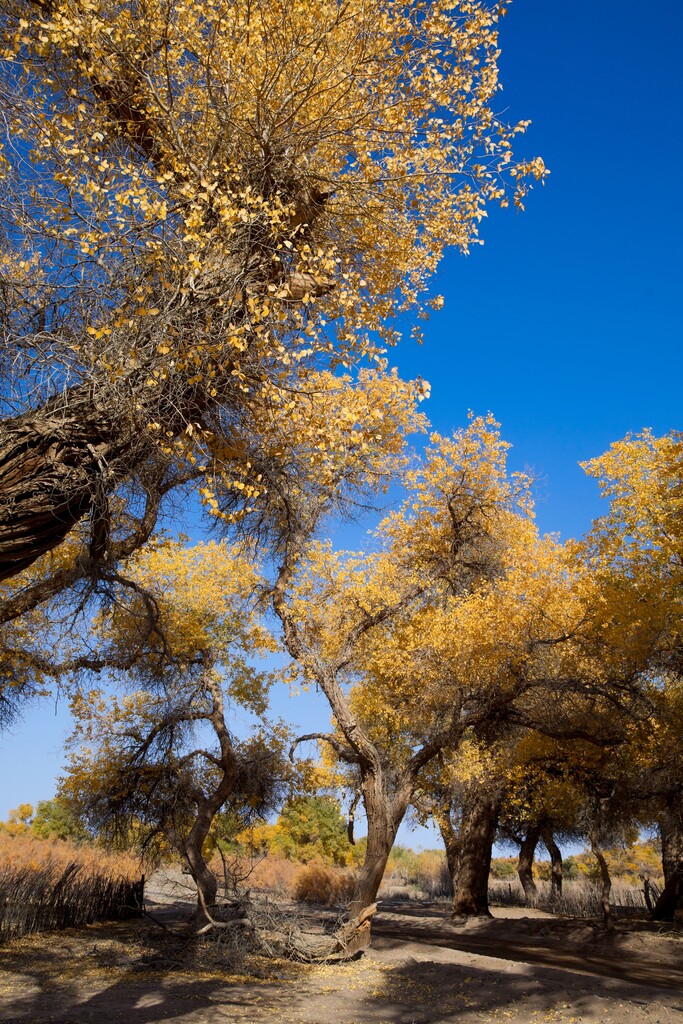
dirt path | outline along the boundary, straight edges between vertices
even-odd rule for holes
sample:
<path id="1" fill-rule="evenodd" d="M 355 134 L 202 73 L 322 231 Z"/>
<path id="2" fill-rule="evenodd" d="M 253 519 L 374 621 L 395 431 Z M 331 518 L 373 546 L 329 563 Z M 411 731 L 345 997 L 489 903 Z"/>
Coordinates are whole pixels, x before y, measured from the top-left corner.
<path id="1" fill-rule="evenodd" d="M 424 908 L 426 912 L 417 917 L 411 904 L 402 903 L 395 906 L 385 905 L 374 923 L 375 938 L 393 939 L 400 942 L 412 941 L 425 945 L 459 950 L 490 958 L 502 958 L 508 961 L 542 965 L 569 972 L 607 977 L 630 983 L 675 990 L 683 995 L 683 940 L 659 937 L 656 933 L 634 932 L 625 927 L 608 937 L 600 927 L 592 927 L 584 922 L 547 920 L 551 915 L 536 918 L 502 917 L 500 910 L 492 921 L 477 921 L 462 925 L 451 924 L 447 911 Z M 637 949 L 639 934 L 641 949 Z M 539 934 L 545 941 L 537 941 Z"/>
<path id="2" fill-rule="evenodd" d="M 539 919 L 501 920 L 454 930 L 442 908 L 387 904 L 378 915 L 372 952 L 354 964 L 312 967 L 247 957 L 242 965 L 227 966 L 225 947 L 174 938 L 146 921 L 39 935 L 13 942 L 0 949 L 0 1020 L 5 1024 L 193 1024 L 494 1024 L 683 1024 L 683 988 L 676 990 L 683 963 L 681 938 L 624 932 L 606 957 L 589 925 Z M 592 951 L 586 955 L 580 947 L 592 944 Z"/>

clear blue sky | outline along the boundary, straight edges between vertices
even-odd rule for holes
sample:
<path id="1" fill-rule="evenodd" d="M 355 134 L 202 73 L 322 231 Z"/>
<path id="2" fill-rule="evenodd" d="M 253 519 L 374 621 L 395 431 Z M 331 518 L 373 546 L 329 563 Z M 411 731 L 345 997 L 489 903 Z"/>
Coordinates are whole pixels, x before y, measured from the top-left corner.
<path id="1" fill-rule="evenodd" d="M 432 396 L 426 407 L 435 427 L 445 433 L 465 422 L 467 410 L 495 412 L 513 446 L 513 468 L 532 468 L 536 473 L 539 526 L 567 537 L 583 533 L 599 509 L 595 485 L 585 478 L 577 462 L 603 452 L 612 440 L 649 425 L 656 433 L 682 427 L 680 390 L 683 366 L 681 339 L 683 213 L 677 190 L 683 163 L 683 136 L 678 125 L 683 102 L 680 43 L 683 33 L 683 4 L 678 0 L 575 0 L 570 4 L 539 0 L 515 0 L 501 30 L 503 91 L 498 104 L 511 120 L 530 119 L 534 122 L 519 147 L 520 155 L 542 155 L 552 173 L 545 187 L 530 194 L 525 214 L 493 210 L 481 227 L 485 243 L 465 259 L 454 252 L 444 261 L 434 290 L 446 296 L 445 309 L 431 318 L 422 348 L 407 342 L 390 355 L 404 377 L 420 374 L 432 383 Z M 52 795 L 66 723 L 63 713 L 44 706 L 0 742 L 0 817 L 22 800 L 34 801 Z M 281 709 L 306 729 L 319 727 L 326 715 L 321 702 L 310 695 Z"/>

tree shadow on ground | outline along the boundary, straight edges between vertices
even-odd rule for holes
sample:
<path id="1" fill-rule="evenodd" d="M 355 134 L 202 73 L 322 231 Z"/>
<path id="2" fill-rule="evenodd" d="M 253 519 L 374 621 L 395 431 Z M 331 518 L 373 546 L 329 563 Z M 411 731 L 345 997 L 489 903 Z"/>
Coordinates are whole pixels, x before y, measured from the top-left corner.
<path id="1" fill-rule="evenodd" d="M 383 958 L 404 954 L 412 948 L 416 955 L 397 963 L 387 976 L 384 992 L 367 1000 L 361 1012 L 356 1008 L 354 1019 L 359 1024 L 443 1024 L 448 1021 L 497 1020 L 531 1022 L 535 1020 L 577 1021 L 605 1020 L 606 1013 L 610 1012 L 609 1018 L 625 1022 L 652 1020 L 653 1008 L 662 1007 L 661 1022 L 683 1019 L 683 994 L 670 983 L 667 987 L 640 986 L 623 979 L 599 977 L 544 965 L 492 961 L 483 967 L 480 958 L 472 956 L 466 963 L 447 962 L 452 952 L 444 948 L 431 951 L 401 939 L 378 938 L 374 942 L 375 955 Z M 631 1004 L 631 1017 L 624 1009 L 624 1004 Z M 619 1006 L 618 1017 L 612 1018 L 611 1013 Z M 502 947 L 497 955 L 505 958 L 506 952 Z"/>
<path id="2" fill-rule="evenodd" d="M 146 922 L 51 933 L 10 944 L 0 954 L 0 1022 L 15 1024 L 155 1024 L 164 1020 L 203 1024 L 285 1021 L 289 1024 L 427 1024 L 503 1020 L 508 1024 L 532 1024 L 534 1019 L 561 1022 L 618 1020 L 620 1024 L 645 1024 L 646 1020 L 683 1021 L 683 985 L 674 990 L 676 969 L 652 962 L 641 966 L 652 970 L 644 984 L 634 984 L 633 964 L 622 962 L 623 976 L 600 977 L 573 951 L 564 962 L 561 949 L 523 949 L 516 963 L 502 935 L 482 953 L 476 934 L 443 935 L 432 918 L 424 920 L 424 930 L 383 912 L 378 917 L 371 953 L 357 963 L 309 969 L 275 961 L 249 959 L 249 973 L 241 974 L 238 961 L 231 971 L 229 951 L 219 943 L 176 937 Z M 535 950 L 545 958 L 539 962 L 528 962 Z M 2 983 L 2 972 L 14 988 Z M 431 925 L 434 935 L 424 934 Z"/>
<path id="3" fill-rule="evenodd" d="M 51 935 L 43 948 L 33 936 L 29 956 L 24 943 L 3 952 L 0 975 L 11 980 L 15 990 L 0 1012 L 0 1021 L 30 1021 L 36 1024 L 84 1024 L 122 1021 L 128 1024 L 149 1024 L 177 1019 L 219 1006 L 235 1012 L 247 1010 L 251 1003 L 262 1000 L 269 989 L 275 993 L 282 984 L 279 978 L 243 977 L 238 963 L 231 974 L 231 954 L 219 945 L 200 940 L 177 937 L 148 925 L 143 932 L 144 947 L 139 949 L 140 933 L 128 928 L 123 936 L 112 930 L 98 930 L 88 934 L 90 951 L 83 952 L 82 934 L 66 932 Z M 61 955 L 54 954 L 61 939 Z M 73 959 L 68 959 L 71 947 L 74 951 Z M 129 940 L 129 954 L 126 949 L 126 935 Z"/>
<path id="4" fill-rule="evenodd" d="M 543 965 L 642 984 L 683 990 L 683 943 L 678 963 L 662 962 L 654 948 L 647 959 L 636 957 L 625 948 L 634 933 L 642 931 L 639 921 L 608 933 L 600 923 L 586 919 L 520 918 L 513 919 L 491 918 L 456 924 L 443 909 L 427 917 L 415 913 L 403 906 L 392 908 L 383 905 L 373 924 L 373 937 L 392 939 L 402 942 L 413 941 L 431 947 L 441 947 L 483 956 L 500 957 L 511 961 Z"/>

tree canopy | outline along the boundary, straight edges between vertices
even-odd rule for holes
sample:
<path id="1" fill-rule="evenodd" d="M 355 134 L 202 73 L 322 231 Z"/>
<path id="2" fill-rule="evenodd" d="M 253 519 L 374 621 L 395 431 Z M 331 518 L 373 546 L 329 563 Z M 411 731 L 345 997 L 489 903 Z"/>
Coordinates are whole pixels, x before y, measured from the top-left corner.
<path id="1" fill-rule="evenodd" d="M 172 465 L 204 478 L 209 502 L 217 481 L 224 486 L 224 514 L 238 517 L 264 494 L 262 474 L 249 455 L 256 419 L 296 408 L 311 389 L 310 368 L 350 363 L 396 338 L 396 315 L 425 308 L 427 283 L 447 244 L 468 250 L 490 203 L 521 202 L 529 180 L 546 175 L 542 160 L 515 161 L 512 144 L 527 122 L 508 126 L 494 114 L 498 83 L 497 23 L 506 5 L 479 0 L 374 6 L 361 2 L 235 4 L 213 0 L 196 9 L 178 0 L 153 0 L 132 6 L 119 0 L 8 0 L 0 17 L 2 136 L 0 215 L 4 247 L 1 294 L 7 417 L 1 435 L 0 577 L 9 577 L 57 544 L 90 511 L 90 557 L 97 565 L 110 555 L 108 498 L 125 481 L 135 480 L 145 494 L 162 486 Z"/>

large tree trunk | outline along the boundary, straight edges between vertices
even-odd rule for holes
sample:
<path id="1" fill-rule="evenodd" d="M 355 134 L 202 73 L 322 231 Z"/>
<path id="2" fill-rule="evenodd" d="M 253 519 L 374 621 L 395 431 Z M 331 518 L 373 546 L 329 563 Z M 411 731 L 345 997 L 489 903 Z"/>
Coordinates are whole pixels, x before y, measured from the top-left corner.
<path id="1" fill-rule="evenodd" d="M 540 837 L 540 829 L 537 825 L 529 828 L 520 848 L 518 864 L 518 875 L 523 888 L 527 905 L 533 905 L 537 895 L 537 888 L 533 875 L 533 864 L 534 856 Z"/>
<path id="2" fill-rule="evenodd" d="M 131 477 L 158 448 L 148 426 L 152 421 L 163 425 L 165 440 L 182 432 L 189 423 L 199 420 L 211 401 L 203 391 L 201 383 L 192 385 L 172 375 L 153 389 L 144 385 L 155 364 L 151 364 L 115 381 L 106 378 L 70 389 L 46 402 L 43 407 L 0 424 L 0 580 L 12 577 L 62 542 L 73 527 L 92 509 L 95 514 L 91 545 L 98 544 L 98 527 L 106 516 L 106 498 L 123 481 Z M 104 550 L 90 552 L 102 558 Z"/>
<path id="3" fill-rule="evenodd" d="M 374 903 L 378 892 L 395 839 L 397 831 L 406 812 L 411 793 L 400 790 L 390 798 L 385 791 L 383 771 L 369 768 L 362 772 L 361 788 L 366 812 L 368 832 L 365 858 L 357 877 L 353 898 L 349 906 L 349 916 L 351 920 Z"/>
<path id="4" fill-rule="evenodd" d="M 679 866 L 683 860 L 683 818 L 680 806 L 680 797 L 675 802 L 671 801 L 664 812 L 660 816 L 658 821 L 662 853 L 662 864 L 665 886 L 673 878 Z"/>
<path id="5" fill-rule="evenodd" d="M 551 861 L 551 899 L 556 900 L 562 896 L 563 874 L 563 870 L 562 857 L 560 849 L 554 840 L 552 832 L 546 829 L 542 834 L 542 840 L 549 854 Z"/>
<path id="6" fill-rule="evenodd" d="M 453 907 L 453 917 L 490 916 L 488 901 L 488 886 L 493 843 L 496 831 L 500 801 L 498 796 L 474 789 L 466 798 L 463 808 L 456 892 Z"/>
<path id="7" fill-rule="evenodd" d="M 102 494 L 113 490 L 135 465 L 134 449 L 139 460 L 144 459 L 150 448 L 140 442 L 147 434 L 141 423 L 134 421 L 133 403 L 107 402 L 95 398 L 91 389 L 84 386 L 51 400 L 42 410 L 5 423 L 0 429 L 0 579 L 9 578 L 29 566 L 41 555 L 59 544 Z"/>
<path id="8" fill-rule="evenodd" d="M 683 914 L 683 861 L 682 859 L 670 876 L 653 910 L 653 919 L 660 921 L 674 921 L 678 914 Z"/>

